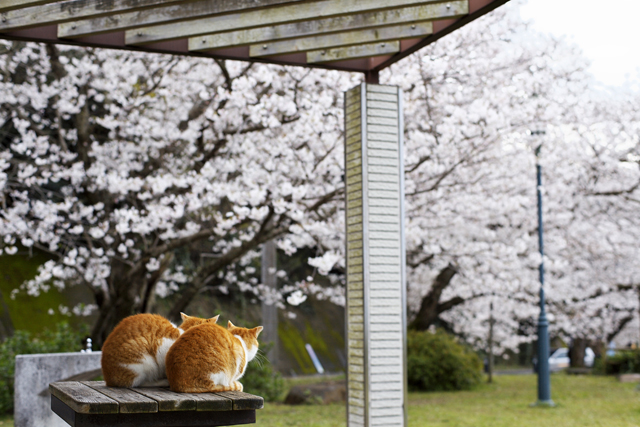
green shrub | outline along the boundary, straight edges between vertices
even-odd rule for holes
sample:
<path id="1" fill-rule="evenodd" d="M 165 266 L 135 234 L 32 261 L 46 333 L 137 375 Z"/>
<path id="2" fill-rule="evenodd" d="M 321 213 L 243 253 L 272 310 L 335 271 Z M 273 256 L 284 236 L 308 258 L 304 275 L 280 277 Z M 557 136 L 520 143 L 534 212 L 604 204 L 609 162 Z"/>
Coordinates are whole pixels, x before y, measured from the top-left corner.
<path id="1" fill-rule="evenodd" d="M 0 413 L 13 412 L 15 359 L 16 355 L 23 354 L 75 352 L 82 348 L 82 340 L 87 334 L 86 328 L 81 329 L 79 332 L 75 331 L 66 323 L 61 323 L 56 326 L 55 332 L 47 330 L 37 337 L 33 337 L 29 332 L 21 331 L 16 331 L 14 335 L 0 344 Z"/>
<path id="2" fill-rule="evenodd" d="M 409 331 L 408 338 L 408 381 L 410 389 L 424 391 L 435 391 L 466 390 L 470 389 L 479 383 L 482 377 L 482 363 L 479 357 L 468 347 L 457 342 L 454 337 L 442 330 L 438 330 L 434 333 L 426 332 Z"/>
<path id="3" fill-rule="evenodd" d="M 614 375 L 632 373 L 640 373 L 640 350 L 624 350 L 615 352 L 615 355 L 607 356 L 605 364 L 605 373 L 609 375 Z"/>
<path id="4" fill-rule="evenodd" d="M 276 401 L 280 399 L 284 390 L 284 380 L 278 372 L 273 370 L 272 366 L 269 361 L 262 353 L 268 351 L 269 345 L 265 350 L 260 350 L 256 358 L 249 365 L 244 376 L 240 381 L 243 385 L 244 391 L 253 394 L 263 397 L 265 401 Z"/>

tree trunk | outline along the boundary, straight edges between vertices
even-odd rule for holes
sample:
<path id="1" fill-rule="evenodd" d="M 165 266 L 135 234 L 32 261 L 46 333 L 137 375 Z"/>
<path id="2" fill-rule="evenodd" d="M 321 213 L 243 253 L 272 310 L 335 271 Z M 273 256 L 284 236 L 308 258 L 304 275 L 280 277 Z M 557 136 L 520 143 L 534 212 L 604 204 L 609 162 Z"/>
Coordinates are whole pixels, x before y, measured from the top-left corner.
<path id="1" fill-rule="evenodd" d="M 429 293 L 423 298 L 419 312 L 409 327 L 415 330 L 427 330 L 429 326 L 436 321 L 440 312 L 438 309 L 439 307 L 440 298 L 444 289 L 449 285 L 452 279 L 458 271 L 456 267 L 450 263 L 442 270 L 440 272 L 436 278 Z"/>
<path id="2" fill-rule="evenodd" d="M 571 368 L 583 368 L 585 367 L 584 363 L 585 353 L 588 342 L 585 338 L 573 338 L 569 351 L 570 363 Z"/>
<path id="3" fill-rule="evenodd" d="M 99 317 L 96 322 L 92 331 L 91 337 L 94 345 L 98 348 L 100 348 L 109 334 L 121 320 L 131 315 L 139 313 L 142 303 L 141 293 L 145 284 L 144 270 L 138 275 L 134 277 L 129 277 L 127 273 L 129 272 L 128 266 L 120 263 L 114 263 L 112 266 L 111 275 L 109 279 L 109 297 L 98 301 L 99 311 Z"/>

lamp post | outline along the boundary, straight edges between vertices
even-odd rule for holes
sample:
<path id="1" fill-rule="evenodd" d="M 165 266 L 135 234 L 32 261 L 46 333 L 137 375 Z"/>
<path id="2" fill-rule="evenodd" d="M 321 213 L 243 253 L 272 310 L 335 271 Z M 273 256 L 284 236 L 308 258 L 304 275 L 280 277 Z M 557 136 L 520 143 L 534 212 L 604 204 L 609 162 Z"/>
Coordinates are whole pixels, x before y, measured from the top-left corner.
<path id="1" fill-rule="evenodd" d="M 544 274 L 544 256 L 543 233 L 542 202 L 542 184 L 540 154 L 542 143 L 535 149 L 536 161 L 538 217 L 538 231 L 540 259 L 539 272 L 540 287 L 539 294 L 540 313 L 538 321 L 538 360 L 537 364 L 538 376 L 538 399 L 534 406 L 546 406 L 551 407 L 555 406 L 551 396 L 549 361 L 549 346 L 548 321 L 545 309 Z M 535 130 L 531 132 L 531 136 L 544 135 L 546 131 L 540 130 Z"/>

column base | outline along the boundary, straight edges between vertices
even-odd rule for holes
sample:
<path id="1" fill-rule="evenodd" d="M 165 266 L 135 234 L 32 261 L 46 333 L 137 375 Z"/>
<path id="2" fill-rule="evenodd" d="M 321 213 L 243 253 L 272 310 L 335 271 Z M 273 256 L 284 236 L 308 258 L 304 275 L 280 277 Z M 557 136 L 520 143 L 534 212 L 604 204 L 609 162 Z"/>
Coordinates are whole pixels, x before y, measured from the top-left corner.
<path id="1" fill-rule="evenodd" d="M 529 405 L 531 407 L 540 407 L 553 408 L 557 406 L 553 401 L 554 400 L 539 400 Z"/>

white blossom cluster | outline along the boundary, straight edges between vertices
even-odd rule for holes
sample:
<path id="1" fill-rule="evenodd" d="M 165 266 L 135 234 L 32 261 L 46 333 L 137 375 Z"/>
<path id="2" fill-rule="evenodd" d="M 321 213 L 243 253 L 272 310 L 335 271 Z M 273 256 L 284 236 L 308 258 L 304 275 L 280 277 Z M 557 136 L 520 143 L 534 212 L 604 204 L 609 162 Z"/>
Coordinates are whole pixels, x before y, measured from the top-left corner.
<path id="1" fill-rule="evenodd" d="M 64 311 L 84 315 L 94 308 L 101 314 L 93 336 L 100 336 L 124 314 L 148 309 L 154 297 L 179 296 L 172 310 L 179 313 L 202 289 L 249 292 L 271 305 L 300 304 L 310 295 L 344 305 L 344 209 L 343 92 L 359 83 L 360 76 L 336 72 L 113 51 L 0 42 L 0 137 L 0 253 L 5 256 L 32 249 L 47 252 L 52 257 L 22 289 L 35 296 L 53 286 L 84 285 L 93 290 L 96 303 Z M 410 312 L 415 317 L 423 298 L 434 290 L 434 279 L 449 265 L 457 270 L 450 283 L 441 290 L 438 318 L 477 346 L 486 341 L 490 301 L 494 303 L 497 342 L 503 350 L 532 339 L 538 310 L 538 253 L 534 149 L 542 145 L 539 161 L 543 169 L 546 287 L 551 333 L 567 339 L 578 337 L 606 339 L 634 321 L 637 332 L 640 305 L 639 222 L 640 103 L 637 94 L 596 88 L 580 51 L 564 42 L 533 32 L 519 16 L 519 2 L 513 1 L 398 63 L 381 75 L 381 82 L 400 86 L 404 92 L 407 264 Z M 302 247 L 316 248 L 318 255 L 307 262 L 329 281 L 288 280 L 286 271 L 275 272 L 284 286 L 275 291 L 264 286 L 254 265 L 261 244 L 274 238 L 281 253 L 293 256 Z M 198 263 L 182 262 L 178 249 L 203 253 Z M 531 130 L 545 130 L 545 135 L 531 135 Z"/>

